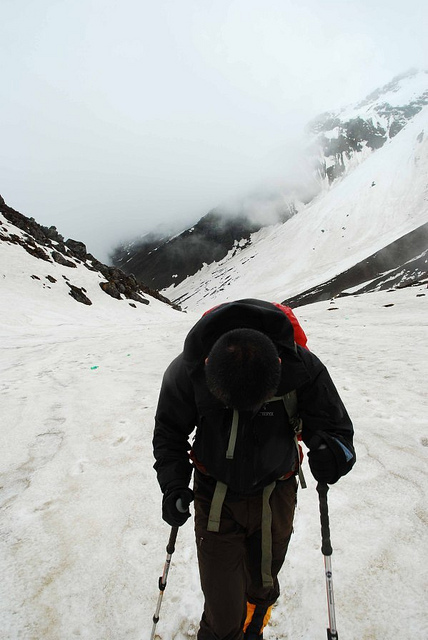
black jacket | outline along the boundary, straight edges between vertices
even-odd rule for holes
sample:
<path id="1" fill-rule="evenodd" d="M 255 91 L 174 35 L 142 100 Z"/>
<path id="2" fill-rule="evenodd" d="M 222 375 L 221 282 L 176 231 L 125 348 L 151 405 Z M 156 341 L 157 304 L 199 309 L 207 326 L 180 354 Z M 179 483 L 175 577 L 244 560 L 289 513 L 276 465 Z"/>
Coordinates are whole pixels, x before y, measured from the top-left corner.
<path id="1" fill-rule="evenodd" d="M 356 459 L 352 444 L 353 428 L 350 418 L 325 367 L 314 354 L 299 346 L 295 349 L 293 327 L 285 314 L 272 303 L 249 299 L 221 305 L 202 317 L 191 330 L 186 338 L 183 351 L 171 364 L 165 373 L 159 397 L 153 442 L 156 461 L 155 466 L 162 491 L 188 486 L 192 470 L 189 454 L 190 449 L 209 475 L 227 484 L 233 492 L 245 494 L 256 492 L 274 480 L 294 470 L 297 456 L 293 433 L 283 403 L 278 401 L 264 405 L 256 415 L 240 411 L 238 433 L 233 460 L 226 460 L 233 410 L 226 407 L 209 392 L 205 382 L 204 361 L 216 340 L 224 333 L 235 328 L 251 328 L 261 331 L 270 337 L 276 346 L 282 362 L 281 382 L 276 395 L 280 396 L 296 388 L 299 414 L 303 422 L 302 440 L 309 446 L 314 435 L 326 434 L 345 447 L 336 446 L 340 476 L 349 471 Z M 188 440 L 193 431 L 193 445 Z"/>

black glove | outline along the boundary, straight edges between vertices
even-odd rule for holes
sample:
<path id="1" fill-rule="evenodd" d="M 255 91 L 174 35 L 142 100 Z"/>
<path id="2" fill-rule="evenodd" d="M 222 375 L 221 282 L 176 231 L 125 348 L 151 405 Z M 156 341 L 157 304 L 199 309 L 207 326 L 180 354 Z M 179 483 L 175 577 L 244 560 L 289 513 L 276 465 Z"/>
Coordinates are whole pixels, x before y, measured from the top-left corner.
<path id="1" fill-rule="evenodd" d="M 171 526 L 182 526 L 190 516 L 189 506 L 194 498 L 193 491 L 187 487 L 185 488 L 177 488 L 165 492 L 162 503 L 162 518 Z"/>
<path id="2" fill-rule="evenodd" d="M 355 453 L 352 446 L 347 443 L 346 446 L 336 438 L 319 430 L 309 443 L 308 461 L 312 474 L 317 481 L 322 483 L 333 484 L 343 475 L 347 473 L 352 467 L 355 461 Z"/>

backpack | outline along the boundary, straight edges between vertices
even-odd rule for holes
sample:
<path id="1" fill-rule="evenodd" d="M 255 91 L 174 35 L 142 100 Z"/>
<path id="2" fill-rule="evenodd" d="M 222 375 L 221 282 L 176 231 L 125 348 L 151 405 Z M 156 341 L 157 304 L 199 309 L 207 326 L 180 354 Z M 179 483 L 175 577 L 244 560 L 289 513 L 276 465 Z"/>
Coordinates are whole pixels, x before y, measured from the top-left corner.
<path id="1" fill-rule="evenodd" d="M 271 572 L 271 556 L 270 509 L 269 500 L 276 483 L 276 481 L 264 488 L 262 496 L 263 521 L 262 532 L 262 557 L 261 561 L 263 585 L 267 587 L 273 587 Z M 302 427 L 302 421 L 298 414 L 296 389 L 282 396 L 273 398 L 267 402 L 282 401 L 294 432 L 294 441 L 297 451 L 297 472 L 302 488 L 306 488 L 306 484 L 302 469 L 303 452 L 300 444 Z M 217 480 L 210 508 L 207 530 L 213 532 L 218 532 L 220 527 L 221 512 L 228 487 L 225 483 Z M 290 307 L 277 303 L 272 303 L 287 316 L 293 326 L 295 346 L 297 352 L 297 344 L 307 350 L 307 336 Z M 238 426 L 238 412 L 234 410 L 234 415 L 228 449 L 226 454 L 227 458 L 233 458 L 234 449 Z M 220 305 L 216 306 L 206 311 L 203 316 L 207 315 Z"/>
<path id="2" fill-rule="evenodd" d="M 273 303 L 275 307 L 281 310 L 288 318 L 293 326 L 295 342 L 306 349 L 308 349 L 307 344 L 307 337 L 304 331 L 296 317 L 293 312 L 291 308 L 282 304 L 278 303 Z"/>
<path id="3" fill-rule="evenodd" d="M 287 306 L 280 303 L 271 303 L 280 310 L 287 316 L 291 323 L 293 327 L 294 335 L 294 339 L 297 344 L 307 349 L 307 338 L 305 333 L 298 320 L 294 314 L 291 308 Z M 216 305 L 203 313 L 202 318 L 210 313 L 215 309 L 222 305 Z"/>

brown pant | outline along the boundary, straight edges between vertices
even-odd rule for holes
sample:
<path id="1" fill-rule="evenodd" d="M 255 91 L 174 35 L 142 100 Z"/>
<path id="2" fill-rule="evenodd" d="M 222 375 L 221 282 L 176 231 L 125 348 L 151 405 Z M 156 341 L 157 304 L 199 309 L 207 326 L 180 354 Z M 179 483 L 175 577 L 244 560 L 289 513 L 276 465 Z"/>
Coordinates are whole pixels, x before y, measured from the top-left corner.
<path id="1" fill-rule="evenodd" d="M 268 607 L 276 601 L 280 592 L 277 575 L 284 561 L 292 531 L 296 497 L 296 481 L 294 477 L 284 481 L 278 481 L 270 499 L 272 515 L 272 568 L 273 588 L 263 587 L 261 573 L 261 533 L 262 495 L 239 497 L 226 495 L 221 514 L 220 531 L 216 533 L 206 531 L 215 483 L 197 473 L 195 479 L 195 528 L 201 586 L 205 597 L 205 604 L 197 640 L 241 640 L 245 637 L 242 630 L 245 621 L 247 601 L 257 605 Z"/>

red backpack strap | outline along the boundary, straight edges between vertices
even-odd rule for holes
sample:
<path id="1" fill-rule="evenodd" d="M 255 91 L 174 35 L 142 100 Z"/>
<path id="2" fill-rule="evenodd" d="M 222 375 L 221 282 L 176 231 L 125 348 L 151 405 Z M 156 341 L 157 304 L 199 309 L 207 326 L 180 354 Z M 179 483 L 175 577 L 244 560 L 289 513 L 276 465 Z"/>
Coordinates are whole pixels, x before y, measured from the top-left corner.
<path id="1" fill-rule="evenodd" d="M 207 310 L 203 313 L 201 317 L 203 317 L 207 315 L 213 311 L 220 306 L 221 306 L 220 303 L 219 305 L 215 305 L 215 306 Z"/>
<path id="2" fill-rule="evenodd" d="M 290 307 L 283 305 L 279 303 L 273 303 L 276 307 L 282 311 L 289 319 L 291 322 L 293 327 L 294 333 L 295 342 L 304 348 L 308 349 L 307 344 L 307 338 L 305 333 L 299 322 Z"/>

